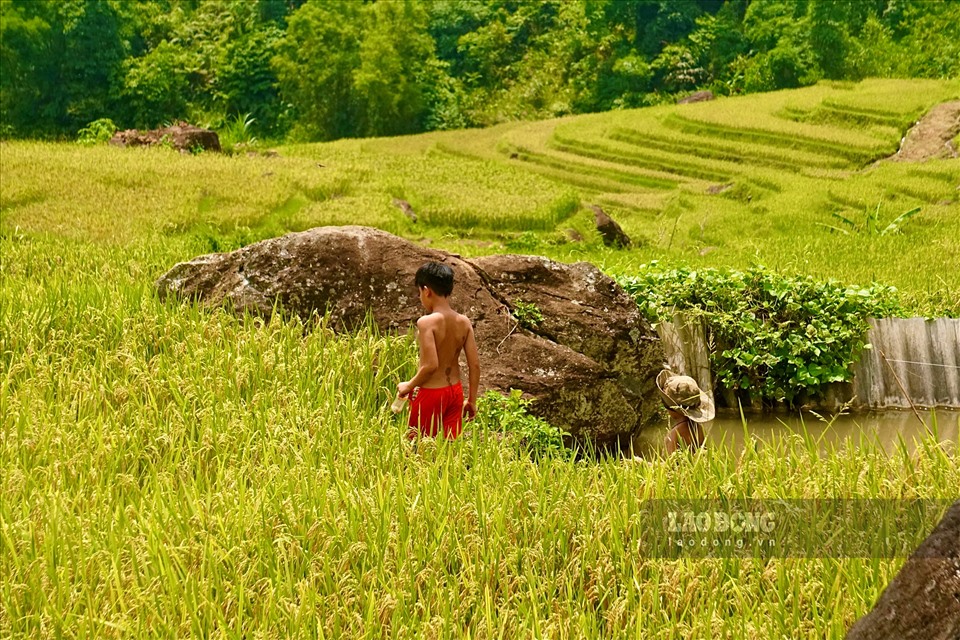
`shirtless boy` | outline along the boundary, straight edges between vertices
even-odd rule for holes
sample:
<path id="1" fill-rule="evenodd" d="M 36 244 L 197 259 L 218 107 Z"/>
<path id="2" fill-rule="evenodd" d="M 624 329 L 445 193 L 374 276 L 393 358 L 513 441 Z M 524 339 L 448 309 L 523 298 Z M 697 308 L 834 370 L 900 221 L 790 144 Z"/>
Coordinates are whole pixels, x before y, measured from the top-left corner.
<path id="1" fill-rule="evenodd" d="M 402 398 L 410 398 L 411 412 L 409 437 L 426 436 L 437 436 L 442 424 L 443 437 L 452 439 L 460 436 L 464 414 L 469 419 L 475 417 L 480 372 L 478 354 L 473 328 L 469 319 L 451 308 L 449 300 L 454 284 L 454 275 L 450 266 L 430 261 L 419 268 L 414 280 L 419 290 L 420 300 L 427 313 L 418 320 L 419 367 L 413 379 L 398 384 L 398 395 Z M 469 371 L 469 394 L 465 403 L 460 374 L 459 357 L 462 350 L 465 354 Z"/>

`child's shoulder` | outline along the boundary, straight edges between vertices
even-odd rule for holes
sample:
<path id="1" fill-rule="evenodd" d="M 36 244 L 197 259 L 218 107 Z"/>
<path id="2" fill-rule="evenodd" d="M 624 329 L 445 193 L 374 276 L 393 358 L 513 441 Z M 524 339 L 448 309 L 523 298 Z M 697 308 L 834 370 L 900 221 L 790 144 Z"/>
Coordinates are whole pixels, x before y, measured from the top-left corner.
<path id="1" fill-rule="evenodd" d="M 417 321 L 417 326 L 421 328 L 431 325 L 435 324 L 443 320 L 443 315 L 438 312 L 431 312 L 433 313 L 426 314 L 420 317 Z"/>

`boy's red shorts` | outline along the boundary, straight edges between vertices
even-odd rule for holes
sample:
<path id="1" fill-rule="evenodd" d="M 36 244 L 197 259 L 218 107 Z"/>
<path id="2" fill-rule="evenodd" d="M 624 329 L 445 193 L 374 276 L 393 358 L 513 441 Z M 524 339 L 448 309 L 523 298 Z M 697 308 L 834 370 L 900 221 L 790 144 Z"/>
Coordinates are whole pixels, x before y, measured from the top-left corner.
<path id="1" fill-rule="evenodd" d="M 444 438 L 451 439 L 458 437 L 462 430 L 463 394 L 462 384 L 458 382 L 454 385 L 442 388 L 418 388 L 413 391 L 410 403 L 410 413 L 408 437 L 413 440 L 417 435 L 433 437 L 437 436 L 442 423 Z"/>

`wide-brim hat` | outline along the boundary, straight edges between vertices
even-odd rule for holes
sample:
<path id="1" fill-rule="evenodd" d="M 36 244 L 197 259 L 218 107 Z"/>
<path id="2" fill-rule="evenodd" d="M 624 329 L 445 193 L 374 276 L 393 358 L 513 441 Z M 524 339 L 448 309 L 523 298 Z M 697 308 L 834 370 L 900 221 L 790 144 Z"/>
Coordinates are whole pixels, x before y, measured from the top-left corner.
<path id="1" fill-rule="evenodd" d="M 715 407 L 713 401 L 706 393 L 701 390 L 694 379 L 688 376 L 677 375 L 665 369 L 657 377 L 656 382 L 659 393 L 666 407 L 679 412 L 695 422 L 700 423 L 712 420 L 715 416 Z"/>

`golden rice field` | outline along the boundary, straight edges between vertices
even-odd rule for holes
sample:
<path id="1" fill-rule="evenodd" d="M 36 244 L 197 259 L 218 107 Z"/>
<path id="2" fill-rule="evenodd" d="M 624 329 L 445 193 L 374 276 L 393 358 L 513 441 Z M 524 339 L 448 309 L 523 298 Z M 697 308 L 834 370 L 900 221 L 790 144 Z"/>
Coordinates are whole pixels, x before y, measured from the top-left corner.
<path id="1" fill-rule="evenodd" d="M 151 283 L 175 261 L 322 224 L 367 224 L 459 253 L 535 252 L 566 260 L 588 259 L 621 274 L 651 259 L 701 266 L 763 266 L 854 283 L 881 282 L 897 286 L 908 309 L 921 314 L 960 314 L 960 160 L 907 164 L 875 161 L 894 152 L 905 127 L 933 104 L 960 95 L 958 82 L 870 81 L 677 106 L 410 137 L 279 147 L 280 157 L 223 156 L 29 142 L 0 142 L 0 637 L 431 638 L 838 638 L 870 608 L 905 558 L 661 558 L 643 553 L 651 532 L 640 516 L 646 500 L 665 498 L 828 498 L 947 499 L 960 483 L 955 444 L 930 439 L 889 452 L 869 441 L 824 448 L 807 434 L 788 433 L 759 447 L 712 447 L 697 454 L 648 459 L 533 460 L 509 446 L 475 434 L 455 443 L 431 442 L 412 452 L 388 406 L 396 380 L 411 373 L 416 352 L 409 336 L 335 335 L 321 321 L 262 320 L 158 300 Z M 820 225 L 877 210 L 882 221 L 921 206 L 899 235 L 839 234 Z M 603 248 L 584 204 L 599 204 L 621 222 L 638 246 L 627 251 Z M 391 199 L 410 201 L 420 219 L 410 222 Z"/>

